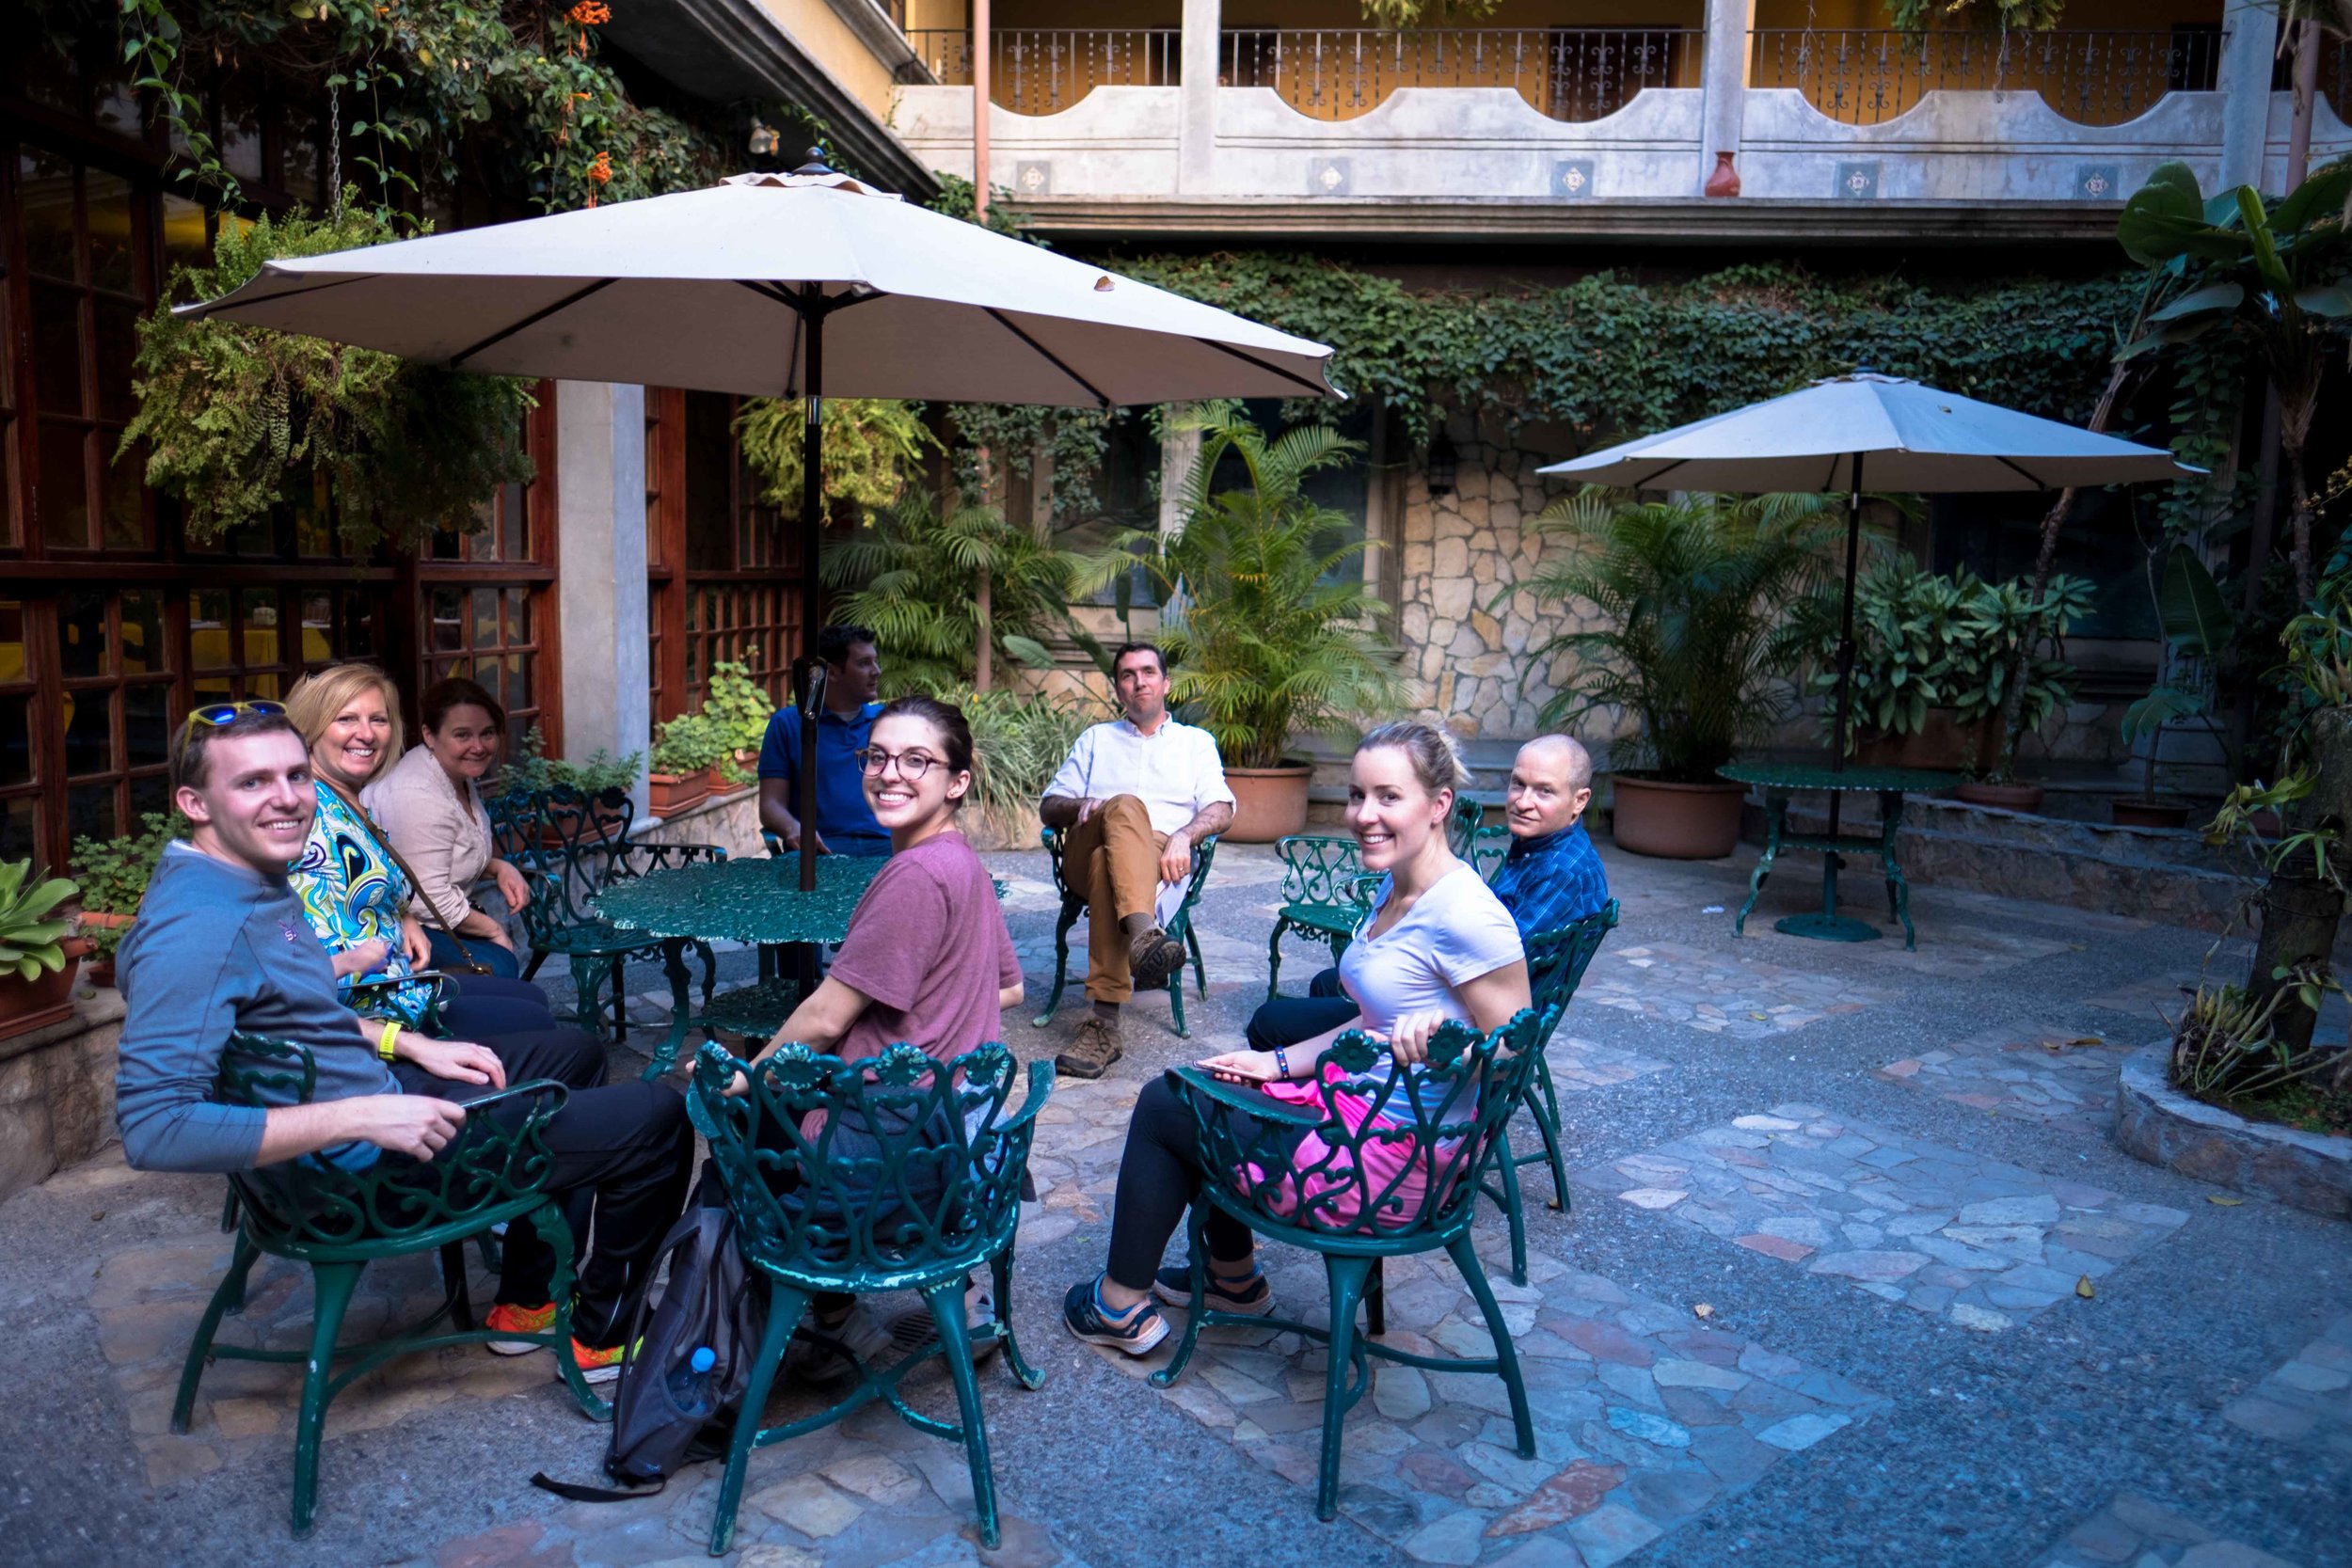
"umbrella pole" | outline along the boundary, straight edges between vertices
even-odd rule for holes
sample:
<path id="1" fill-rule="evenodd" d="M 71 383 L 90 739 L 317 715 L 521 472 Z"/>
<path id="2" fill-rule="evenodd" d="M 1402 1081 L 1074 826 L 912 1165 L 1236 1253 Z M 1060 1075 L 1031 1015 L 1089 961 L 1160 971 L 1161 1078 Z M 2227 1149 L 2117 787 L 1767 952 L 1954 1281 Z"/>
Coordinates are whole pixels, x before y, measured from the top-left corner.
<path id="1" fill-rule="evenodd" d="M 805 327 L 805 415 L 802 437 L 803 468 L 801 501 L 803 593 L 802 633 L 803 663 L 814 657 L 821 614 L 821 587 L 818 569 L 821 542 L 821 356 L 824 317 L 819 300 L 802 311 Z M 817 887 L 817 793 L 818 712 L 823 687 L 821 673 L 812 677 L 809 699 L 803 706 L 798 800 L 801 832 L 799 888 L 809 893 Z M 808 949 L 803 965 L 803 982 L 813 982 L 814 947 Z"/>

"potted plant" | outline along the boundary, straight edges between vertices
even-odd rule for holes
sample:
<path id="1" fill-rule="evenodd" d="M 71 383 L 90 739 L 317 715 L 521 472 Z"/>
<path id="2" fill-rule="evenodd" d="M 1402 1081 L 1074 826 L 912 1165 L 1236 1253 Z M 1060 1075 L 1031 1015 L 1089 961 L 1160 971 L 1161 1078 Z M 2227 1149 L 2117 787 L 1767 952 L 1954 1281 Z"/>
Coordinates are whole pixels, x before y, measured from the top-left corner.
<path id="1" fill-rule="evenodd" d="M 1986 586 L 1969 600 L 1961 630 L 1977 673 L 1974 678 L 1955 685 L 1956 717 L 1963 723 L 2003 714 L 2014 685 L 2018 691 L 2019 733 L 2041 726 L 2054 710 L 2074 697 L 2076 671 L 2064 656 L 2064 636 L 2090 610 L 2093 589 L 2086 579 L 2053 574 L 2038 596 L 2024 577 Z M 1969 803 L 2026 812 L 2040 808 L 2045 786 L 2016 777 L 2014 752 L 1996 748 L 1993 766 L 1979 770 L 1955 792 Z"/>
<path id="2" fill-rule="evenodd" d="M 73 974 L 90 942 L 72 931 L 71 920 L 56 914 L 57 908 L 77 893 L 76 883 L 65 879 L 34 879 L 31 860 L 0 863 L 0 1038 L 20 1034 L 71 1015 Z"/>
<path id="3" fill-rule="evenodd" d="M 2160 576 L 2151 556 L 2151 587 L 2166 648 L 2165 664 L 2151 690 L 2126 709 L 2121 723 L 2121 738 L 2136 749 L 2145 742 L 2142 791 L 2137 797 L 2114 797 L 2110 805 L 2117 826 L 2184 828 L 2191 807 L 2185 801 L 2160 800 L 2155 793 L 2158 735 L 2166 721 L 2198 719 L 2227 757 L 2227 748 L 2212 717 L 2212 676 L 2233 643 L 2236 621 L 2206 565 L 2185 545 L 2176 544 L 2165 554 Z"/>
<path id="4" fill-rule="evenodd" d="M 1980 580 L 1965 570 L 1950 576 L 1924 571 L 1907 556 L 1898 554 L 1876 564 L 1856 585 L 1849 750 L 1857 766 L 1948 770 L 1989 767 L 1993 747 L 1992 720 L 1960 722 L 1954 692 L 1976 679 L 1978 659 L 1962 632 L 1968 604 L 1984 588 Z M 1822 717 L 1825 736 L 1834 724 L 1836 628 L 1824 626 L 1814 649 L 1816 667 L 1809 689 L 1825 699 Z"/>
<path id="5" fill-rule="evenodd" d="M 95 985 L 114 984 L 114 955 L 134 919 L 166 846 L 186 826 L 176 813 L 144 813 L 139 832 L 109 840 L 77 836 L 72 846 L 72 867 L 81 902 L 80 928 L 91 944 L 87 978 Z"/>
<path id="6" fill-rule="evenodd" d="M 1039 840 L 1038 804 L 1047 785 L 1083 730 L 1107 716 L 1098 702 L 1077 696 L 1047 697 L 999 689 L 984 692 L 951 687 L 937 694 L 964 712 L 972 730 L 976 766 L 974 784 L 966 800 L 964 831 L 976 848 L 1023 849 L 1035 847 Z"/>
<path id="7" fill-rule="evenodd" d="M 700 712 L 723 731 L 733 766 L 727 776 L 730 784 L 755 777 L 756 764 L 775 705 L 745 663 L 723 660 L 712 663 L 709 688 Z"/>
<path id="8" fill-rule="evenodd" d="M 698 714 L 684 714 L 662 725 L 652 751 L 648 778 L 649 808 L 655 816 L 666 818 L 701 800 L 710 788 L 709 769 L 721 753 L 714 728 Z"/>
<path id="9" fill-rule="evenodd" d="M 1201 404 L 1184 424 L 1202 433 L 1201 448 L 1182 487 L 1183 531 L 1123 531 L 1081 573 L 1080 592 L 1090 592 L 1140 566 L 1162 610 L 1159 641 L 1173 667 L 1174 700 L 1216 740 L 1238 805 L 1227 839 L 1265 843 L 1304 829 L 1310 766 L 1288 755 L 1290 737 L 1302 731 L 1346 734 L 1359 715 L 1403 706 L 1407 693 L 1373 629 L 1386 610 L 1351 564 L 1361 542 L 1325 546 L 1344 532 L 1345 518 L 1303 493 L 1308 476 L 1349 462 L 1359 447 L 1325 425 L 1301 423 L 1269 438 L 1232 402 Z M 1238 488 L 1215 488 L 1225 474 L 1240 478 Z"/>
<path id="10" fill-rule="evenodd" d="M 501 772 L 500 794 L 544 795 L 558 787 L 577 792 L 590 800 L 600 832 L 609 838 L 626 819 L 626 813 L 606 807 L 598 798 L 610 790 L 627 791 L 634 787 L 644 755 L 634 752 L 617 758 L 601 747 L 583 762 L 547 756 L 545 735 L 535 724 L 525 734 L 517 754 L 505 762 Z M 539 831 L 540 842 L 550 847 L 561 843 L 561 832 L 553 823 L 542 821 Z"/>
<path id="11" fill-rule="evenodd" d="M 1598 622 L 1557 634 L 1530 655 L 1529 672 L 1547 672 L 1563 654 L 1573 662 L 1541 714 L 1546 726 L 1571 725 L 1597 709 L 1613 708 L 1638 720 L 1636 735 L 1619 743 L 1645 767 L 1613 771 L 1615 840 L 1633 852 L 1687 860 L 1728 855 L 1738 843 L 1743 787 L 1718 777 L 1742 742 L 1761 736 L 1788 710 L 1795 695 L 1783 680 L 1817 635 L 1834 591 L 1826 565 L 1843 502 L 1816 496 L 1693 497 L 1677 501 L 1636 502 L 1616 492 L 1590 488 L 1549 506 L 1533 524 L 1541 532 L 1565 536 L 1580 547 L 1567 561 L 1545 566 L 1527 586 L 1549 600 L 1590 604 Z"/>

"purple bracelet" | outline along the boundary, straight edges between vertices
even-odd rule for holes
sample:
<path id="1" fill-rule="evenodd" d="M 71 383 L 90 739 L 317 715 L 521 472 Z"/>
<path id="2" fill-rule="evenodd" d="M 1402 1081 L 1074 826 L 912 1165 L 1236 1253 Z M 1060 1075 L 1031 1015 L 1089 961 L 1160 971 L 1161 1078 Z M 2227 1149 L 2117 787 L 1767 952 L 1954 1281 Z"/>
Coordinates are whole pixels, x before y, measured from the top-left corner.
<path id="1" fill-rule="evenodd" d="M 1286 1080 L 1291 1076 L 1285 1049 L 1278 1046 L 1273 1052 L 1279 1077 Z"/>

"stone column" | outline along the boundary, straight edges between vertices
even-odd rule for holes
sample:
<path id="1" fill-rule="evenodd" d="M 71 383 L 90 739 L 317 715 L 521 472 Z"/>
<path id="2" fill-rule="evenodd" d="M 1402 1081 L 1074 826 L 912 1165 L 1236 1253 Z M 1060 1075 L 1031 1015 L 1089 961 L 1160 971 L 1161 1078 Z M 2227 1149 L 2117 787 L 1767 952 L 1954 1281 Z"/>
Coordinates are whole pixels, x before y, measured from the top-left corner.
<path id="1" fill-rule="evenodd" d="M 1172 419 L 1164 430 L 1161 445 L 1161 474 L 1158 531 L 1171 538 L 1181 535 L 1186 521 L 1182 499 L 1183 488 L 1198 458 L 1203 443 L 1202 433 L 1196 429 L 1176 429 Z"/>
<path id="2" fill-rule="evenodd" d="M 602 747 L 617 756 L 648 749 L 650 738 L 644 388 L 637 386 L 566 381 L 556 391 L 558 543 L 556 554 L 564 755 L 581 759 Z M 634 791 L 639 812 L 646 806 L 642 772 Z"/>
<path id="3" fill-rule="evenodd" d="M 2272 0 L 2227 0 L 2224 36 L 2216 86 L 2221 96 L 2222 117 L 2220 162 L 2216 188 L 2225 190 L 2245 184 L 2261 185 L 2266 149 L 2278 16 Z"/>
<path id="4" fill-rule="evenodd" d="M 1207 193 L 1214 182 L 1216 98 L 1219 67 L 1220 0 L 1184 0 L 1182 11 L 1179 189 L 1182 194 Z"/>
<path id="5" fill-rule="evenodd" d="M 1702 71 L 1702 139 L 1692 195 L 1701 195 L 1720 151 L 1740 151 L 1745 95 L 1751 77 L 1751 32 L 1754 23 L 1755 0 L 1706 0 Z"/>

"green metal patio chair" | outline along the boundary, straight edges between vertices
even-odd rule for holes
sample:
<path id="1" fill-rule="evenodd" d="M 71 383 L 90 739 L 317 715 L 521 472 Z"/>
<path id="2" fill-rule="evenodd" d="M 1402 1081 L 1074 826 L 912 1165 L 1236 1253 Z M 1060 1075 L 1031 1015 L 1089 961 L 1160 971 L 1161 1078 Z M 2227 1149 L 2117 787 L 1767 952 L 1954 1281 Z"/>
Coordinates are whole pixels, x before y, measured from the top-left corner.
<path id="1" fill-rule="evenodd" d="M 351 1383 L 397 1356 L 451 1345 L 522 1338 L 549 1348 L 574 1398 L 591 1418 L 609 1418 L 609 1407 L 588 1388 L 572 1353 L 573 1240 L 559 1203 L 543 1189 L 554 1166 L 542 1133 L 568 1095 L 561 1084 L 540 1080 L 471 1100 L 462 1138 L 428 1163 L 383 1155 L 360 1169 L 345 1169 L 317 1155 L 227 1178 L 241 1212 L 231 1262 L 199 1323 L 182 1373 L 169 1424 L 174 1433 L 186 1433 L 203 1369 L 218 1357 L 294 1364 L 306 1367 L 297 1429 L 292 1517 L 294 1535 L 307 1534 L 315 1513 L 319 1449 L 326 1405 Z M 557 1316 L 547 1331 L 535 1334 L 475 1327 L 467 1294 L 462 1243 L 497 1225 L 527 1218 L 556 1253 L 551 1292 Z M 307 1264 L 312 1277 L 313 1309 L 310 1347 L 305 1351 L 255 1349 L 215 1342 L 221 1318 L 244 1300 L 247 1275 L 263 1254 Z M 444 1275 L 445 1299 L 432 1313 L 371 1344 L 337 1347 L 338 1333 L 361 1275 L 368 1263 L 420 1253 L 438 1253 Z M 224 1054 L 214 1098 L 226 1105 L 260 1106 L 260 1089 L 292 1090 L 307 1104 L 315 1089 L 315 1061 L 304 1047 L 240 1033 Z M 485 1114 L 500 1106 L 521 1106 L 519 1117 Z M 453 1320 L 454 1332 L 427 1334 L 445 1318 Z"/>
<path id="2" fill-rule="evenodd" d="M 1542 1028 L 1539 1014 L 1527 1008 L 1489 1037 L 1460 1022 L 1447 1022 L 1432 1039 L 1427 1064 L 1407 1072 L 1361 1031 L 1346 1031 L 1318 1058 L 1319 1105 L 1288 1107 L 1257 1091 L 1218 1083 L 1198 1066 L 1169 1069 L 1193 1115 L 1203 1180 L 1191 1218 L 1191 1299 L 1183 1334 L 1169 1365 L 1151 1377 L 1155 1386 L 1170 1387 L 1185 1370 L 1203 1326 L 1230 1325 L 1298 1334 L 1327 1346 L 1316 1516 L 1327 1522 L 1336 1514 L 1343 1420 L 1372 1385 L 1369 1356 L 1431 1370 L 1489 1373 L 1505 1385 L 1519 1456 L 1534 1457 L 1534 1433 L 1515 1348 L 1470 1238 L 1481 1178 L 1507 1147 L 1502 1131 L 1532 1070 Z M 1263 1237 L 1322 1254 L 1330 1289 L 1328 1327 L 1225 1312 L 1206 1307 L 1206 1217 L 1212 1204 Z M 1484 1314 L 1496 1354 L 1486 1357 L 1435 1357 L 1375 1342 L 1356 1327 L 1359 1304 L 1366 1307 L 1370 1335 L 1383 1333 L 1378 1296 L 1365 1293 L 1382 1259 L 1442 1249 L 1452 1258 Z M 1386 1064 L 1386 1077 L 1369 1096 L 1371 1113 L 1351 1128 L 1327 1068 L 1364 1075 Z M 1230 1109 L 1256 1119 L 1252 1132 L 1237 1132 Z M 1383 1170 L 1368 1167 L 1365 1151 L 1384 1145 Z M 1404 1188 L 1412 1177 L 1424 1183 L 1417 1197 Z"/>
<path id="3" fill-rule="evenodd" d="M 1066 876 L 1063 856 L 1066 830 L 1049 827 L 1041 829 L 1041 841 L 1048 853 L 1054 885 L 1061 902 L 1056 927 L 1056 967 L 1054 984 L 1043 1008 L 1032 1019 L 1033 1026 L 1042 1028 L 1050 1022 L 1067 984 L 1070 931 L 1088 910 L 1086 894 L 1071 885 Z M 1191 873 L 1179 910 L 1166 928 L 1167 934 L 1184 944 L 1189 955 L 1199 994 L 1205 1000 L 1205 969 L 1194 922 L 1194 911 L 1209 875 L 1218 840 L 1211 835 L 1194 847 Z M 1169 975 L 1166 988 L 1171 1001 L 1174 1033 L 1181 1038 L 1189 1038 L 1182 997 L 1182 966 Z"/>
<path id="4" fill-rule="evenodd" d="M 715 1043 L 705 1043 L 698 1053 L 690 1103 L 695 1124 L 706 1135 L 736 1220 L 739 1245 L 771 1289 L 769 1312 L 732 1433 L 708 1548 L 714 1557 L 727 1551 L 751 1450 L 821 1429 L 872 1401 L 884 1400 L 913 1428 L 964 1446 L 984 1547 L 999 1544 L 996 1497 L 973 1355 L 974 1343 L 1001 1342 L 1007 1367 L 1023 1388 L 1037 1389 L 1044 1378 L 1023 1358 L 1009 1324 L 1014 1242 L 1035 1119 L 1052 1090 L 1052 1066 L 1032 1062 L 1024 1102 L 1010 1107 L 1020 1066 L 1006 1046 L 991 1042 L 944 1066 L 905 1043 L 852 1064 L 789 1044 L 750 1068 Z M 866 1294 L 908 1290 L 921 1293 L 938 1331 L 931 1346 L 887 1367 L 870 1366 L 841 1346 L 859 1372 L 857 1384 L 824 1411 L 777 1427 L 760 1425 L 772 1383 L 813 1295 Z M 910 1408 L 898 1387 L 908 1371 L 935 1354 L 946 1356 L 960 1419 L 945 1422 Z M 966 1275 L 985 1262 L 993 1275 L 995 1321 L 970 1331 L 964 1319 Z M 748 1082 L 740 1096 L 725 1092 L 739 1072 Z M 812 1113 L 823 1113 L 818 1132 L 806 1132 Z"/>
<path id="5" fill-rule="evenodd" d="M 1279 839 L 1276 851 L 1284 863 L 1280 908 L 1269 942 L 1269 976 L 1266 1000 L 1277 996 L 1283 936 L 1289 932 L 1327 947 L 1336 965 L 1349 944 L 1366 903 L 1355 895 L 1356 879 L 1366 877 L 1352 835 L 1295 834 Z M 1501 835 L 1501 849 L 1508 850 L 1505 830 L 1481 828 L 1484 806 L 1466 796 L 1457 800 L 1447 823 L 1448 841 L 1455 853 L 1480 866 L 1481 876 L 1489 878 L 1501 856 L 1491 848 L 1480 848 L 1488 833 Z"/>
<path id="6" fill-rule="evenodd" d="M 588 901 L 612 883 L 660 869 L 728 858 L 725 848 L 712 845 L 640 843 L 629 838 L 635 806 L 628 793 L 614 788 L 592 795 L 560 786 L 544 792 L 499 798 L 504 826 L 499 828 L 502 850 L 531 884 L 532 900 L 520 912 L 532 953 L 523 975 L 531 977 L 548 956 L 561 955 L 568 960 L 575 988 L 574 1021 L 603 1039 L 606 997 L 610 998 L 612 1040 L 627 1037 L 625 962 L 659 950 L 675 983 L 683 973 L 685 948 L 691 944 L 700 958 L 706 1006 L 716 988 L 716 957 L 707 942 L 657 937 L 613 926 L 593 913 Z M 657 1054 L 645 1076 L 658 1077 L 671 1066 Z"/>
<path id="7" fill-rule="evenodd" d="M 1531 1164 L 1549 1164 L 1555 1189 L 1549 1207 L 1565 1212 L 1570 1202 L 1560 1136 L 1560 1113 L 1548 1060 L 1549 1045 L 1583 974 L 1610 930 L 1619 924 L 1619 904 L 1613 898 L 1600 910 L 1554 931 L 1534 934 L 1524 941 L 1533 1007 L 1541 1020 L 1534 1068 L 1521 1088 L 1518 1102 L 1535 1122 L 1542 1147 L 1525 1154 L 1511 1148 L 1506 1121 L 1502 1148 L 1486 1187 L 1509 1222 L 1514 1283 L 1526 1284 L 1526 1242 L 1518 1168 Z"/>

